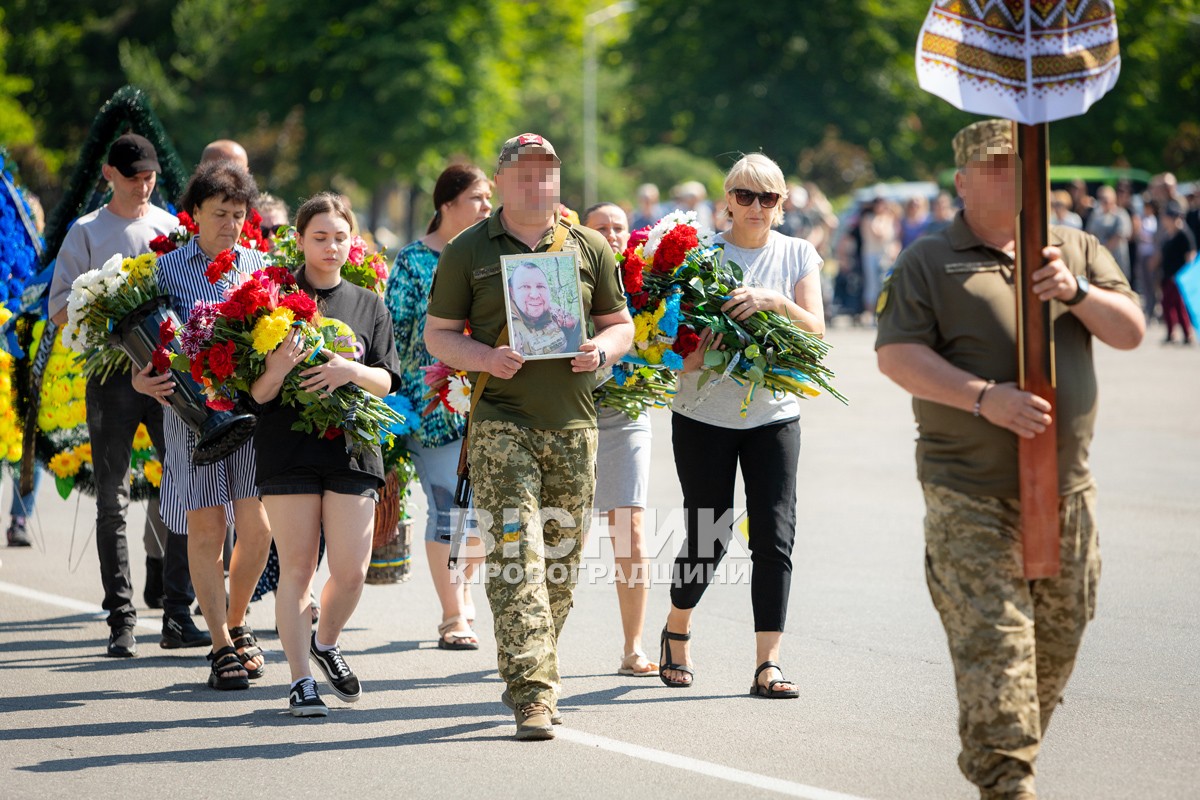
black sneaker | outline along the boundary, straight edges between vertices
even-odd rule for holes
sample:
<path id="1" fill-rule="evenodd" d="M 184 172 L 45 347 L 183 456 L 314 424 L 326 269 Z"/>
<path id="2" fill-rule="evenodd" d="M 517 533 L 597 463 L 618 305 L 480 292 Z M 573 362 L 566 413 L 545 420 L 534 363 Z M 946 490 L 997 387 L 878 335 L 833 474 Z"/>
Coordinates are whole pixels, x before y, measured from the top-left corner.
<path id="1" fill-rule="evenodd" d="M 328 715 L 329 709 L 319 696 L 315 680 L 309 676 L 302 679 L 291 688 L 289 696 L 289 710 L 292 715 L 298 717 L 324 717 Z"/>
<path id="2" fill-rule="evenodd" d="M 160 647 L 164 649 L 173 649 L 208 646 L 212 644 L 211 636 L 206 632 L 200 630 L 195 624 L 191 616 L 186 614 L 163 618 L 162 637 L 160 641 Z"/>
<path id="3" fill-rule="evenodd" d="M 30 547 L 32 543 L 29 537 L 26 525 L 26 519 L 23 517 L 15 516 L 11 518 L 10 526 L 7 530 L 7 545 L 10 547 Z"/>
<path id="4" fill-rule="evenodd" d="M 310 660 L 319 667 L 326 677 L 335 693 L 343 700 L 350 703 L 356 702 L 361 696 L 361 687 L 358 679 L 345 662 L 340 651 L 340 647 L 335 647 L 329 651 L 321 652 L 316 646 L 315 631 L 310 640 Z"/>
<path id="5" fill-rule="evenodd" d="M 107 647 L 106 656 L 116 658 L 130 658 L 136 656 L 137 646 L 132 627 L 121 627 L 112 629 Z"/>

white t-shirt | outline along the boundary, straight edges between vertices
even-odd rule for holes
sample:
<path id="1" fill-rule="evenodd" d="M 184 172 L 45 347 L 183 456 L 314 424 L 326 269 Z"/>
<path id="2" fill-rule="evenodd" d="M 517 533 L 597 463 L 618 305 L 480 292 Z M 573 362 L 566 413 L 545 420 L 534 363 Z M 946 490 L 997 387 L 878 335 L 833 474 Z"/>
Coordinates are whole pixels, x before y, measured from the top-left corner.
<path id="1" fill-rule="evenodd" d="M 740 385 L 731 378 L 722 379 L 717 374 L 697 389 L 700 372 L 680 374 L 672 410 L 694 420 L 725 428 L 746 429 L 799 418 L 799 400 L 789 393 L 778 397 L 762 386 L 757 387 L 745 417 L 741 416 L 741 408 L 751 384 Z M 794 301 L 796 284 L 824 263 L 809 241 L 771 231 L 766 244 L 758 249 L 744 249 L 728 243 L 718 234 L 713 241 L 723 245 L 723 262 L 732 261 L 742 267 L 744 286 L 774 289 Z"/>
<path id="2" fill-rule="evenodd" d="M 69 229 L 57 256 L 48 302 L 49 316 L 53 316 L 66 307 L 71 285 L 75 278 L 87 271 L 101 267 L 109 258 L 118 253 L 125 257 L 135 257 L 149 252 L 149 242 L 160 235 L 168 234 L 179 225 L 175 216 L 151 204 L 146 215 L 136 219 L 120 217 L 103 207 L 81 217 Z"/>

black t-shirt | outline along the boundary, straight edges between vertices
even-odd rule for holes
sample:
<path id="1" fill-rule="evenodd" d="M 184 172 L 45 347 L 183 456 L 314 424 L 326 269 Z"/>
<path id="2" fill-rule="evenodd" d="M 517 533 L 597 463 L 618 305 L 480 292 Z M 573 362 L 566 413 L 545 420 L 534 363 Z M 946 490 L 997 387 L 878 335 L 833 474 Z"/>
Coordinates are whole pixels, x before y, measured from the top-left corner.
<path id="1" fill-rule="evenodd" d="M 1162 245 L 1162 257 L 1161 262 L 1163 280 L 1172 279 L 1176 273 L 1186 266 L 1188 253 L 1196 250 L 1196 242 L 1188 228 L 1184 226 L 1176 233 L 1165 240 Z"/>
<path id="2" fill-rule="evenodd" d="M 347 452 L 347 438 L 344 433 L 332 439 L 321 438 L 318 434 L 292 430 L 292 425 L 299 420 L 298 409 L 283 405 L 277 398 L 262 407 L 254 438 L 257 462 L 256 479 L 258 483 L 281 476 L 293 469 L 311 467 L 348 469 L 374 476 L 382 484 L 384 480 L 381 450 L 377 445 L 355 454 Z M 347 323 L 364 349 L 360 361 L 368 366 L 384 368 L 391 376 L 390 393 L 399 387 L 401 371 L 396 352 L 391 317 L 381 298 L 373 292 L 344 280 L 332 289 L 312 289 L 302 269 L 297 275 L 298 285 L 316 300 L 320 314 Z"/>

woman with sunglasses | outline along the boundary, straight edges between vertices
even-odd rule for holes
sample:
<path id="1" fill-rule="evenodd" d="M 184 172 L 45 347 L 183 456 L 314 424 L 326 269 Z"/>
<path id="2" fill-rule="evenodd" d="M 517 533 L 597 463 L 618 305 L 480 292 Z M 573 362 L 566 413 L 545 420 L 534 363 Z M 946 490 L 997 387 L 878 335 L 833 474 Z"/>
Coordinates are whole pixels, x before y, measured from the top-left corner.
<path id="1" fill-rule="evenodd" d="M 721 560 L 730 539 L 736 473 L 740 463 L 745 486 L 757 665 L 750 693 L 769 698 L 796 698 L 799 692 L 793 682 L 785 680 L 778 663 L 791 583 L 791 555 L 795 534 L 796 483 L 800 442 L 799 407 L 796 397 L 755 390 L 719 376 L 699 387 L 694 377 L 682 379 L 672 406 L 672 444 L 686 511 L 687 540 L 675 563 L 669 616 L 662 632 L 659 676 L 671 688 L 690 687 L 695 679 L 690 657 L 691 617 Z M 809 242 L 771 230 L 782 220 L 781 199 L 788 189 L 778 164 L 760 153 L 742 157 L 729 171 L 724 184 L 731 228 L 714 239 L 723 249 L 723 260 L 738 264 L 744 272 L 744 285 L 733 290 L 722 309 L 736 321 L 761 311 L 774 311 L 819 336 L 825 332 L 819 269 L 823 261 Z M 697 350 L 684 361 L 684 373 L 701 370 L 706 349 L 721 348 L 721 337 L 706 329 Z"/>

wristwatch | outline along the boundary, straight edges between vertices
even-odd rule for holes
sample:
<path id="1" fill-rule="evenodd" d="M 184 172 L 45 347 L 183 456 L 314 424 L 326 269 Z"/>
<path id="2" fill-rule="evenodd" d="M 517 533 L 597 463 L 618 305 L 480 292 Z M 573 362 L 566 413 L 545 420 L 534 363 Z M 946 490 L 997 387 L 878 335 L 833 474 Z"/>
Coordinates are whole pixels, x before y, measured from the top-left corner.
<path id="1" fill-rule="evenodd" d="M 1084 275 L 1076 276 L 1077 284 L 1077 291 L 1071 299 L 1062 302 L 1067 306 L 1074 306 L 1081 302 L 1087 297 L 1090 290 L 1090 283 Z"/>
<path id="2" fill-rule="evenodd" d="M 599 367 L 603 367 L 606 362 L 606 354 L 604 350 L 598 348 L 597 351 L 599 354 Z"/>

